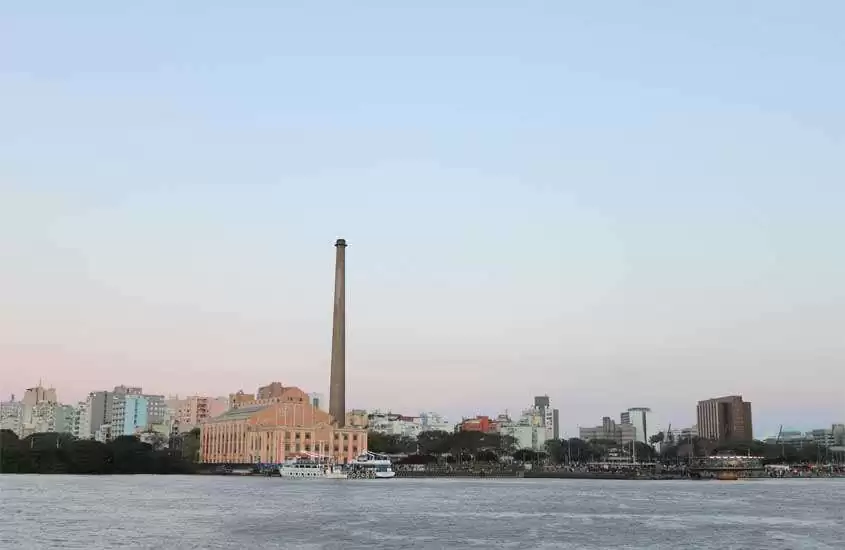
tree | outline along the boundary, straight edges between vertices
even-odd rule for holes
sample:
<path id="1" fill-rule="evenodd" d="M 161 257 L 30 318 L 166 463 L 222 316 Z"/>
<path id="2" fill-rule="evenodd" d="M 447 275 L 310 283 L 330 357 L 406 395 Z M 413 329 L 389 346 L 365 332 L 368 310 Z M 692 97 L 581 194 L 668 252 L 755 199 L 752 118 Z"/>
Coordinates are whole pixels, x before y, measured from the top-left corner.
<path id="1" fill-rule="evenodd" d="M 594 456 L 594 449 L 585 441 L 579 438 L 571 438 L 566 441 L 564 450 L 567 458 L 567 462 L 585 462 L 593 460 Z"/>
<path id="2" fill-rule="evenodd" d="M 433 430 L 420 433 L 417 439 L 418 450 L 420 454 L 439 456 L 449 451 L 451 442 L 450 441 L 453 435 L 448 432 L 440 430 Z"/>
<path id="3" fill-rule="evenodd" d="M 33 473 L 46 474 L 67 473 L 76 474 L 190 473 L 193 468 L 189 462 L 164 450 L 155 450 L 151 445 L 141 442 L 136 436 L 123 436 L 107 443 L 90 440 L 77 440 L 68 434 L 58 433 L 36 433 L 20 441 L 12 432 L 0 431 L 0 473 Z"/>
<path id="4" fill-rule="evenodd" d="M 525 462 L 536 462 L 545 459 L 548 455 L 542 451 L 536 451 L 532 449 L 521 449 L 516 451 L 513 455 L 514 460 Z"/>
<path id="5" fill-rule="evenodd" d="M 405 436 L 392 434 L 388 434 L 372 431 L 368 433 L 368 448 L 371 452 L 389 454 L 408 454 L 415 453 L 417 449 L 417 442 L 412 438 Z"/>
<path id="6" fill-rule="evenodd" d="M 634 443 L 636 456 L 637 460 L 641 462 L 649 462 L 655 459 L 657 454 L 655 450 L 652 446 L 642 442 L 638 441 Z"/>
<path id="7" fill-rule="evenodd" d="M 663 442 L 665 438 L 665 434 L 661 431 L 654 435 L 653 435 L 649 438 L 649 442 L 651 445 L 655 445 Z"/>
<path id="8" fill-rule="evenodd" d="M 12 430 L 4 429 L 0 431 L 0 473 L 24 473 L 29 471 L 30 461 L 29 461 L 18 437 Z"/>
<path id="9" fill-rule="evenodd" d="M 544 446 L 550 460 L 555 463 L 563 463 L 566 459 L 566 446 L 564 442 L 556 439 L 552 439 L 545 442 Z"/>
<path id="10" fill-rule="evenodd" d="M 201 433 L 199 428 L 193 428 L 189 433 L 182 435 L 182 451 L 181 455 L 183 459 L 192 462 L 200 462 L 200 435 Z"/>
<path id="11" fill-rule="evenodd" d="M 104 443 L 92 440 L 77 440 L 70 445 L 68 451 L 68 458 L 70 462 L 69 472 L 77 474 L 100 474 L 111 473 L 114 461 L 111 449 Z"/>
<path id="12" fill-rule="evenodd" d="M 158 432 L 152 431 L 149 431 L 142 433 L 142 435 L 152 447 L 154 451 L 158 451 L 163 449 L 167 446 L 168 442 L 168 438 L 162 434 Z"/>
<path id="13" fill-rule="evenodd" d="M 517 448 L 517 440 L 515 437 L 508 435 L 499 435 L 499 442 L 498 449 L 501 454 L 505 455 L 509 455 L 513 453 Z"/>

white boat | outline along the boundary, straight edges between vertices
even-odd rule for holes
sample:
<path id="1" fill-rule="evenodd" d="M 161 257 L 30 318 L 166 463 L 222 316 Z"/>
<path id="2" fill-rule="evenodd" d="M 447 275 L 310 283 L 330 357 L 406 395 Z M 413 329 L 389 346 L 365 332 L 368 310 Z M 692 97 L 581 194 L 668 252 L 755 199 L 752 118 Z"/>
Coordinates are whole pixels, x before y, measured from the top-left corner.
<path id="1" fill-rule="evenodd" d="M 330 463 L 326 461 L 316 460 L 312 458 L 303 459 L 298 457 L 287 460 L 279 466 L 279 473 L 282 478 L 306 478 L 329 479 L 347 479 L 349 474 L 339 466 Z"/>
<path id="2" fill-rule="evenodd" d="M 356 459 L 349 463 L 349 469 L 351 470 L 353 477 L 361 477 L 381 479 L 389 479 L 395 477 L 396 473 L 392 468 L 392 463 L 387 456 L 369 452 L 359 455 Z"/>

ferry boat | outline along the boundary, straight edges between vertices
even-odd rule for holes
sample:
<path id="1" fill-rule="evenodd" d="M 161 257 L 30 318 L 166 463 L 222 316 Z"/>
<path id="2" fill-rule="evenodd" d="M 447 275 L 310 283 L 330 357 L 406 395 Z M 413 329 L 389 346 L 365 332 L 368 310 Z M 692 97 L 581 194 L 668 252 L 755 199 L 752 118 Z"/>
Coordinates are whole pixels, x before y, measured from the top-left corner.
<path id="1" fill-rule="evenodd" d="M 387 456 L 367 451 L 363 454 L 359 455 L 356 459 L 349 463 L 349 470 L 353 477 L 371 478 L 380 479 L 389 479 L 395 477 L 396 473 L 392 468 L 392 463 Z"/>
<path id="2" fill-rule="evenodd" d="M 330 479 L 346 479 L 350 476 L 341 467 L 319 459 L 295 457 L 286 461 L 280 465 L 278 470 L 281 478 L 307 478 Z"/>

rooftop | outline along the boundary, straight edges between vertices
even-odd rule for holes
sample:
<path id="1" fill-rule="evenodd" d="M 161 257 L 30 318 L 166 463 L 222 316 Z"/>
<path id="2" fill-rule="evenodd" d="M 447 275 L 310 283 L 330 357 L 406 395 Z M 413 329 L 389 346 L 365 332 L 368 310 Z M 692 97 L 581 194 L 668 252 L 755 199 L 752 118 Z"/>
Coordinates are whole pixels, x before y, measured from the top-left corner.
<path id="1" fill-rule="evenodd" d="M 209 423 L 213 423 L 245 419 L 249 418 L 254 414 L 270 406 L 270 405 L 263 404 L 263 405 L 244 406 L 239 408 L 231 409 L 222 414 L 207 421 Z"/>

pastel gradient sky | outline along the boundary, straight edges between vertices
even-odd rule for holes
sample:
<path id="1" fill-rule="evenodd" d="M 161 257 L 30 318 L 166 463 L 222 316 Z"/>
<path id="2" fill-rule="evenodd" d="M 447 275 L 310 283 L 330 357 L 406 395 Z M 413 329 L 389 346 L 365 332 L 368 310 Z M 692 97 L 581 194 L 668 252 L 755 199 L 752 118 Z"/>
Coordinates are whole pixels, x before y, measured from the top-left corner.
<path id="1" fill-rule="evenodd" d="M 632 406 L 651 406 L 663 422 L 691 425 L 697 400 L 737 392 L 753 402 L 757 436 L 777 431 L 778 424 L 811 429 L 845 419 L 845 6 L 842 2 L 423 2 L 185 2 L 5 2 L 0 11 L 0 389 L 4 398 L 44 379 L 68 403 L 117 384 L 140 385 L 150 392 L 224 394 L 275 380 L 328 394 L 334 238 L 348 238 L 348 406 L 406 411 L 437 410 L 453 416 L 519 410 L 536 394 L 549 393 L 568 433 Z"/>

